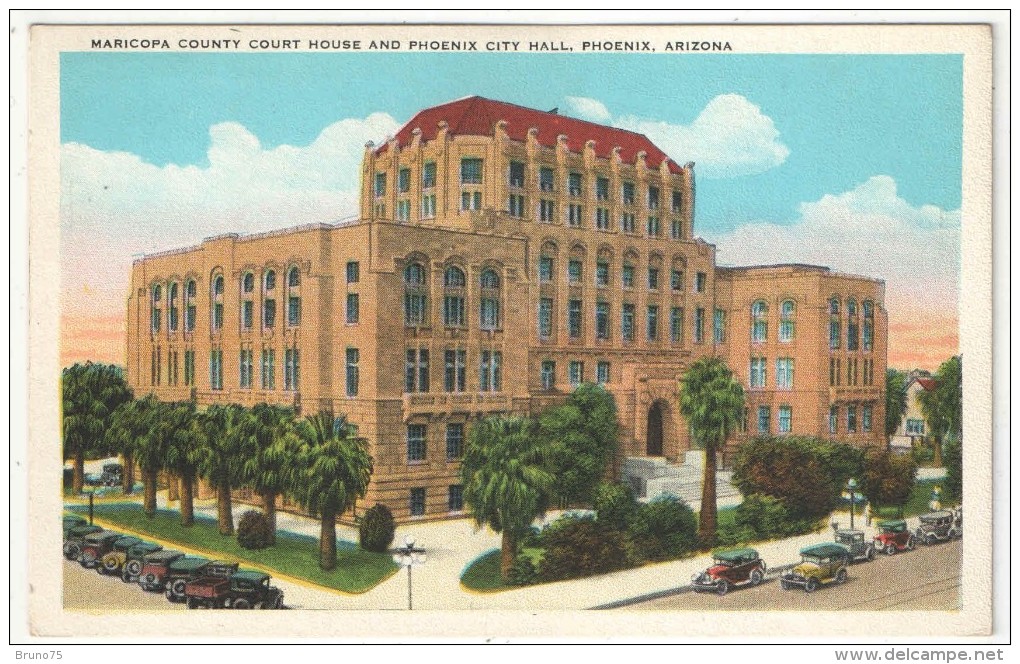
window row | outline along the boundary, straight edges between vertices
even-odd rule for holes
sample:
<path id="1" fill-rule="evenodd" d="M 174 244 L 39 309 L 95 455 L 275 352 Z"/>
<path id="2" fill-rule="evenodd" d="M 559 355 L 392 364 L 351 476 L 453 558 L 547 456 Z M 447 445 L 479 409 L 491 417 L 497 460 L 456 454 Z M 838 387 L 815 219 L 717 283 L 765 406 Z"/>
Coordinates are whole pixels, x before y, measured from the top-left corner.
<path id="1" fill-rule="evenodd" d="M 598 206 L 586 214 L 584 205 L 572 203 L 566 205 L 560 213 L 562 221 L 572 228 L 585 228 L 587 219 L 591 228 L 603 231 L 613 231 L 611 208 Z M 554 223 L 558 220 L 557 203 L 550 199 L 539 199 L 533 208 L 529 206 L 527 198 L 523 194 L 512 194 L 508 196 L 506 211 L 510 216 L 523 219 L 528 218 L 528 209 L 534 209 L 533 218 L 542 223 Z M 621 212 L 618 218 L 616 228 L 624 233 L 637 234 L 637 218 L 634 212 Z M 658 215 L 650 215 L 645 218 L 643 230 L 646 237 L 663 237 L 662 220 Z M 679 240 L 685 239 L 683 219 L 674 218 L 669 221 L 669 231 L 670 239 Z"/>
<path id="2" fill-rule="evenodd" d="M 243 389 L 252 389 L 257 386 L 263 390 L 276 390 L 277 355 L 275 349 L 262 349 L 257 374 L 254 351 L 250 349 L 241 349 L 238 355 L 238 388 Z M 166 386 L 196 386 L 195 350 L 183 350 L 183 361 L 181 352 L 169 349 L 166 353 Z M 287 348 L 283 358 L 283 390 L 294 391 L 298 390 L 300 371 L 299 351 L 294 348 Z M 223 351 L 219 349 L 211 349 L 209 356 L 209 389 L 218 390 L 224 389 L 224 364 Z M 151 351 L 151 363 L 150 386 L 160 386 L 164 385 L 163 364 L 163 354 L 161 348 L 157 347 Z M 183 367 L 183 382 L 181 382 L 181 371 Z"/>
<path id="3" fill-rule="evenodd" d="M 538 262 L 538 279 L 541 284 L 555 283 L 556 274 L 556 259 L 547 255 L 541 255 Z M 663 279 L 665 275 L 662 267 L 653 265 L 647 268 L 644 282 L 649 290 L 657 291 L 666 289 Z M 605 288 L 610 286 L 612 279 L 612 267 L 609 261 L 598 260 L 595 267 L 594 282 L 596 287 Z M 582 285 L 584 281 L 584 261 L 572 258 L 567 261 L 567 276 L 569 285 Z M 635 289 L 636 277 L 636 266 L 625 262 L 620 273 L 620 285 L 626 289 Z M 669 272 L 669 284 L 668 289 L 674 292 L 682 292 L 685 287 L 685 270 L 672 267 Z M 697 271 L 692 285 L 694 293 L 705 293 L 707 286 L 707 273 Z"/>
<path id="4" fill-rule="evenodd" d="M 426 513 L 427 501 L 427 490 L 424 486 L 410 489 L 409 496 L 409 511 L 411 516 L 422 516 Z M 463 494 L 463 489 L 462 485 L 449 485 L 447 488 L 447 498 L 446 503 L 448 512 L 455 513 L 462 512 L 464 507 Z"/>
<path id="5" fill-rule="evenodd" d="M 840 433 L 857 433 L 858 429 L 864 433 L 871 433 L 873 424 L 873 405 L 869 403 L 863 404 L 847 404 L 842 408 L 838 405 L 831 405 L 829 412 L 829 433 L 833 435 Z M 843 424 L 841 428 L 841 418 Z"/>
<path id="6" fill-rule="evenodd" d="M 844 363 L 844 358 L 831 357 L 829 364 L 829 373 L 830 387 L 838 387 L 844 384 L 849 387 L 864 386 L 873 386 L 875 381 L 874 370 L 874 359 L 845 358 L 845 372 L 843 371 Z"/>
<path id="7" fill-rule="evenodd" d="M 429 348 L 408 348 L 405 353 L 405 393 L 426 393 L 430 391 L 432 382 Z M 467 378 L 468 356 L 467 350 L 453 348 L 443 350 L 443 391 L 453 393 L 467 391 Z M 484 349 L 478 352 L 477 362 L 478 392 L 502 392 L 503 354 L 498 350 Z"/>
<path id="8" fill-rule="evenodd" d="M 540 382 L 542 390 L 555 390 L 557 383 L 557 363 L 553 360 L 543 360 L 540 366 Z M 586 382 L 585 361 L 573 360 L 567 363 L 567 381 L 571 388 L 575 388 Z M 594 379 L 596 383 L 601 385 L 611 382 L 611 362 L 601 360 L 596 362 Z"/>
<path id="9" fill-rule="evenodd" d="M 761 299 L 753 303 L 751 307 L 751 342 L 756 343 L 763 343 L 767 341 L 768 337 L 769 308 L 767 303 Z M 794 339 L 795 331 L 796 306 L 794 300 L 784 300 L 780 305 L 780 311 L 778 341 L 788 343 Z"/>
<path id="10" fill-rule="evenodd" d="M 791 390 L 794 386 L 794 358 L 777 358 L 775 362 L 775 389 L 782 390 Z M 750 389 L 762 389 L 767 387 L 768 362 L 766 358 L 760 357 L 752 357 L 750 361 L 749 384 Z"/>
<path id="11" fill-rule="evenodd" d="M 557 325 L 557 316 L 554 298 L 541 297 L 539 301 L 537 315 L 537 333 L 541 340 L 550 340 Z M 646 305 L 644 314 L 643 339 L 653 342 L 662 339 L 663 327 L 660 311 L 666 312 L 666 308 L 658 305 Z M 567 302 L 567 334 L 570 339 L 581 339 L 584 332 L 584 305 L 582 300 L 570 298 Z M 619 333 L 621 341 L 634 342 L 638 327 L 636 304 L 622 303 L 619 314 Z M 610 340 L 613 326 L 609 302 L 595 302 L 594 317 L 594 335 L 597 340 Z M 668 308 L 668 333 L 669 343 L 684 344 L 685 308 L 673 306 Z M 706 309 L 699 307 L 694 310 L 692 325 L 692 339 L 694 343 L 704 343 Z M 724 343 L 726 339 L 726 312 L 716 308 L 713 318 L 713 339 L 715 343 Z"/>
<path id="12" fill-rule="evenodd" d="M 848 318 L 854 318 L 858 317 L 858 305 L 856 299 L 849 297 L 846 301 L 845 313 Z M 832 296 L 828 302 L 828 308 L 830 316 L 840 316 L 840 297 Z M 874 303 L 870 300 L 865 300 L 861 305 L 864 319 L 874 318 Z"/>
<path id="13" fill-rule="evenodd" d="M 406 458 L 409 463 L 418 463 L 425 462 L 428 457 L 428 424 L 408 424 L 406 428 Z M 451 422 L 445 425 L 445 461 L 450 462 L 459 461 L 463 456 L 466 442 L 465 433 L 465 423 Z"/>
<path id="14" fill-rule="evenodd" d="M 429 308 L 428 289 L 425 266 L 416 262 L 406 265 L 404 272 L 404 315 L 405 325 L 411 326 L 426 325 L 429 319 Z M 443 324 L 447 327 L 467 327 L 466 309 L 467 283 L 464 271 L 457 266 L 449 266 L 444 273 L 443 296 Z M 501 315 L 501 280 L 497 271 L 491 268 L 487 268 L 482 271 L 479 281 L 481 292 L 478 308 L 478 321 L 481 328 L 493 330 L 498 329 L 502 326 Z"/>
<path id="15" fill-rule="evenodd" d="M 770 406 L 764 405 L 757 406 L 756 419 L 756 430 L 759 435 L 769 435 L 773 433 L 782 434 L 787 434 L 792 433 L 793 429 L 792 425 L 793 411 L 791 406 L 787 405 L 782 405 L 778 408 L 775 431 L 773 431 L 772 414 L 772 410 Z"/>
<path id="16" fill-rule="evenodd" d="M 846 328 L 846 351 L 872 351 L 874 344 L 874 321 L 870 318 L 865 318 L 862 329 L 855 318 L 848 321 Z M 838 318 L 831 318 L 829 325 L 829 346 L 832 351 L 840 348 L 842 336 L 842 324 Z"/>

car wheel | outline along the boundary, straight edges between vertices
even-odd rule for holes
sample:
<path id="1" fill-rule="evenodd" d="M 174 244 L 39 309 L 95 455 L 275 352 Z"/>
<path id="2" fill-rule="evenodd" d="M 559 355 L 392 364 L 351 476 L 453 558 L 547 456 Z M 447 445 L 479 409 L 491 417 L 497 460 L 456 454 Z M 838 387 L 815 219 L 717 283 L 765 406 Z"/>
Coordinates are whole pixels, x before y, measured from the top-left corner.
<path id="1" fill-rule="evenodd" d="M 869 562 L 874 560 L 876 556 L 874 547 L 869 547 L 867 553 L 866 558 Z"/>
<path id="2" fill-rule="evenodd" d="M 186 581 L 183 579 L 178 579 L 173 581 L 170 589 L 173 595 L 179 600 L 184 597 L 185 591 Z"/>
<path id="3" fill-rule="evenodd" d="M 948 532 L 948 538 L 951 539 L 955 539 L 959 537 L 959 534 L 955 528 L 951 528 Z"/>
<path id="4" fill-rule="evenodd" d="M 840 569 L 835 578 L 836 582 L 840 584 L 845 583 L 847 580 L 848 575 L 846 569 Z"/>
<path id="5" fill-rule="evenodd" d="M 255 603 L 252 608 L 256 610 L 262 610 L 266 608 L 267 608 L 264 604 L 264 603 L 260 601 Z"/>
<path id="6" fill-rule="evenodd" d="M 725 595 L 729 590 L 729 585 L 727 581 L 723 579 L 718 580 L 715 589 L 717 594 L 721 596 Z"/>
<path id="7" fill-rule="evenodd" d="M 818 580 L 812 577 L 807 579 L 804 588 L 805 592 L 808 593 L 814 592 L 818 587 Z"/>
<path id="8" fill-rule="evenodd" d="M 780 583 L 782 590 L 786 591 L 790 589 L 790 585 L 787 581 L 783 580 L 782 579 Z"/>
<path id="9" fill-rule="evenodd" d="M 101 566 L 104 570 L 104 574 L 114 574 L 118 571 L 119 565 L 119 561 L 115 558 L 110 558 L 105 560 Z"/>
<path id="10" fill-rule="evenodd" d="M 95 563 L 95 559 L 94 555 L 90 552 L 86 552 L 79 557 L 79 563 L 83 568 L 87 568 L 91 566 Z"/>
<path id="11" fill-rule="evenodd" d="M 886 546 L 885 551 L 885 553 L 890 556 L 894 555 L 896 552 L 896 547 L 894 543 L 890 543 Z"/>
<path id="12" fill-rule="evenodd" d="M 756 569 L 751 572 L 750 577 L 750 582 L 752 586 L 756 586 L 761 584 L 763 582 L 764 578 L 762 571 Z"/>
<path id="13" fill-rule="evenodd" d="M 915 548 L 916 544 L 915 540 L 913 536 L 912 536 L 908 538 L 906 545 L 906 549 L 908 550 L 912 550 Z"/>
<path id="14" fill-rule="evenodd" d="M 251 608 L 251 603 L 247 599 L 243 598 L 237 598 L 233 603 L 233 609 L 246 610 Z"/>
<path id="15" fill-rule="evenodd" d="M 925 541 L 926 541 L 926 544 L 931 545 L 935 544 L 938 540 L 937 536 L 933 533 L 929 533 L 927 537 Z"/>
<path id="16" fill-rule="evenodd" d="M 126 573 L 130 576 L 138 577 L 140 573 L 142 568 L 141 562 L 137 560 L 132 560 L 125 563 L 124 569 Z"/>

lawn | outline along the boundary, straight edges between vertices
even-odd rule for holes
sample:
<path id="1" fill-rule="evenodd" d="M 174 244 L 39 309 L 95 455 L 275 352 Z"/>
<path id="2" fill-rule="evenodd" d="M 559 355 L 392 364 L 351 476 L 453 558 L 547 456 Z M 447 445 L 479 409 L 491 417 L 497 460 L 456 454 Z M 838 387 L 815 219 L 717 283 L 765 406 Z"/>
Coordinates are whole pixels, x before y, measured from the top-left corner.
<path id="1" fill-rule="evenodd" d="M 242 548 L 234 537 L 219 535 L 216 519 L 196 515 L 193 527 L 186 528 L 181 525 L 179 512 L 172 510 L 159 510 L 152 519 L 147 518 L 141 506 L 136 503 L 95 504 L 94 513 L 95 518 L 138 533 L 206 552 L 217 557 L 250 563 L 322 586 L 350 593 L 365 593 L 396 572 L 398 568 L 389 555 L 364 551 L 353 542 L 338 541 L 337 568 L 330 572 L 323 571 L 318 567 L 319 555 L 318 540 L 314 537 L 278 531 L 276 545 L 263 550 L 250 550 Z M 87 515 L 88 506 L 70 505 L 66 510 Z"/>
<path id="2" fill-rule="evenodd" d="M 930 512 L 929 504 L 932 488 L 936 486 L 944 486 L 944 480 L 929 480 L 916 482 L 908 500 L 903 507 L 902 518 L 912 517 Z M 874 515 L 879 518 L 900 518 L 899 507 L 882 507 L 874 509 Z M 944 508 L 953 506 L 958 502 L 947 498 L 943 495 L 941 502 Z"/>

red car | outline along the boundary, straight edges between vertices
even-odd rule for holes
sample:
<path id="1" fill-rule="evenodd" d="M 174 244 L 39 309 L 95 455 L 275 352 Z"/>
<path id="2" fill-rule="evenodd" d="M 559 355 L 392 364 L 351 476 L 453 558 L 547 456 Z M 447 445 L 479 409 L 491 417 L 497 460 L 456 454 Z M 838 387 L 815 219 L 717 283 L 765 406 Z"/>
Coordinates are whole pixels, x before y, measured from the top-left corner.
<path id="1" fill-rule="evenodd" d="M 720 595 L 725 595 L 733 586 L 747 584 L 754 586 L 758 585 L 764 581 L 766 572 L 766 564 L 761 560 L 757 551 L 749 548 L 716 552 L 713 556 L 713 565 L 700 574 L 693 575 L 691 585 L 695 592 L 714 592 Z"/>
<path id="2" fill-rule="evenodd" d="M 171 564 L 186 555 L 182 552 L 170 550 L 162 550 L 145 555 L 142 561 L 142 566 L 137 577 L 138 584 L 145 590 L 152 592 L 161 592 L 165 590 L 164 578 L 167 574 Z"/>
<path id="3" fill-rule="evenodd" d="M 888 520 L 877 523 L 879 534 L 874 539 L 876 551 L 883 551 L 890 556 L 900 551 L 913 550 L 915 543 L 915 538 L 908 528 L 906 522 L 902 520 Z"/>

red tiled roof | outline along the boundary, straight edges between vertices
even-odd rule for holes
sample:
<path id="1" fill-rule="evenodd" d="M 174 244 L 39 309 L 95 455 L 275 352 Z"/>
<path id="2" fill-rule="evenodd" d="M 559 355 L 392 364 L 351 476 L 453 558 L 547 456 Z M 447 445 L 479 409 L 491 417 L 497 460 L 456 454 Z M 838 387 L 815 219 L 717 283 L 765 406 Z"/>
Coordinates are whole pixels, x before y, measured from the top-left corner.
<path id="1" fill-rule="evenodd" d="M 936 387 L 936 381 L 932 378 L 919 377 L 916 380 L 921 386 L 924 390 L 929 391 L 933 391 Z"/>
<path id="2" fill-rule="evenodd" d="M 558 135 L 566 135 L 568 150 L 581 154 L 587 141 L 594 140 L 596 157 L 609 158 L 614 147 L 620 147 L 620 157 L 626 163 L 634 163 L 638 152 L 645 151 L 646 166 L 657 169 L 663 160 L 667 160 L 670 171 L 675 174 L 682 171 L 680 166 L 642 134 L 598 124 L 550 112 L 545 112 L 476 96 L 472 96 L 422 110 L 401 128 L 395 136 L 400 148 L 411 144 L 413 129 L 420 128 L 422 142 L 436 139 L 439 121 L 447 121 L 449 135 L 477 135 L 492 136 L 496 122 L 504 119 L 507 123 L 505 130 L 512 140 L 525 142 L 529 128 L 538 128 L 537 140 L 542 146 L 555 147 Z M 377 155 L 384 154 L 389 146 L 385 143 L 375 150 Z"/>

